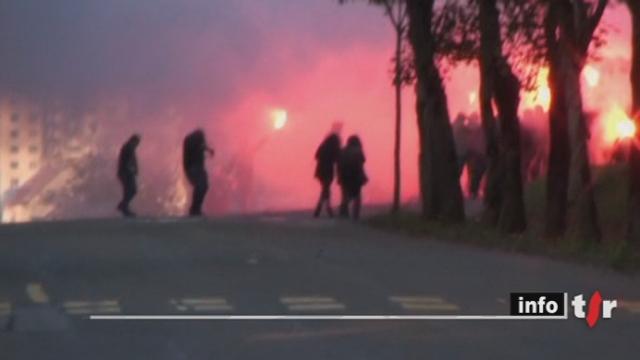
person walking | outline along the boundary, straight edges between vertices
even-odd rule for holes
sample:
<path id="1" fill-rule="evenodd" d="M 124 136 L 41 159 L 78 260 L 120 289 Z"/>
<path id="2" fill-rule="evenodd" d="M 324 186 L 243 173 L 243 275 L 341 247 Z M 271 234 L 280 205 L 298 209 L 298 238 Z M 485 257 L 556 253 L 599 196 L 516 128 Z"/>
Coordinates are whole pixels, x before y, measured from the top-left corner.
<path id="1" fill-rule="evenodd" d="M 209 188 L 208 175 L 205 166 L 205 159 L 207 152 L 210 156 L 214 156 L 214 151 L 207 143 L 204 131 L 201 129 L 197 129 L 186 136 L 183 143 L 183 167 L 187 178 L 193 189 L 191 205 L 189 211 L 189 216 L 202 216 L 202 205 L 207 192 Z"/>
<path id="2" fill-rule="evenodd" d="M 137 134 L 133 134 L 121 148 L 119 155 L 117 175 L 122 187 L 123 193 L 122 199 L 116 208 L 126 217 L 135 217 L 136 214 L 130 209 L 130 204 L 137 192 L 137 185 L 138 165 L 136 155 L 136 150 L 141 140 L 140 136 Z"/>
<path id="3" fill-rule="evenodd" d="M 361 208 L 361 188 L 368 182 L 368 178 L 364 169 L 364 164 L 366 161 L 360 138 L 354 135 L 348 138 L 347 143 L 340 155 L 338 162 L 338 181 L 341 187 L 342 195 L 342 200 L 340 208 L 340 215 L 343 217 L 350 217 L 350 212 L 355 220 L 359 219 Z M 353 209 L 349 210 L 351 205 L 353 205 Z"/>
<path id="4" fill-rule="evenodd" d="M 315 178 L 321 183 L 321 193 L 316 207 L 314 213 L 314 217 L 318 218 L 325 207 L 329 217 L 333 217 L 333 210 L 331 206 L 331 186 L 334 179 L 335 167 L 339 157 L 341 149 L 341 142 L 339 137 L 336 133 L 332 133 L 324 139 L 318 148 L 315 154 L 316 163 Z"/>

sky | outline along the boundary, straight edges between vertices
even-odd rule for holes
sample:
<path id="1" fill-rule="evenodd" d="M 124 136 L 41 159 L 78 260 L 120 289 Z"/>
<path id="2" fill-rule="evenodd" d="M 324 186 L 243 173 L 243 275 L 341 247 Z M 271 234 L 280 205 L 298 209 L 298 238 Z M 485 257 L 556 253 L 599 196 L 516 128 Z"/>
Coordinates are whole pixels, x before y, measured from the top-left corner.
<path id="1" fill-rule="evenodd" d="M 391 197 L 394 101 L 390 70 L 394 41 L 393 32 L 381 9 L 356 2 L 342 5 L 330 0 L 84 0 L 0 0 L 0 96 L 20 96 L 38 103 L 54 103 L 77 111 L 112 114 L 100 117 L 105 151 L 113 155 L 131 132 L 143 133 L 141 182 L 153 180 L 144 177 L 144 168 L 156 166 L 159 149 L 177 155 L 184 135 L 197 126 L 204 127 L 218 155 L 209 166 L 232 163 L 239 155 L 250 164 L 258 196 L 254 202 L 256 210 L 312 206 L 320 190 L 313 178 L 314 150 L 336 121 L 343 124 L 342 135 L 360 134 L 368 160 L 366 165 L 371 181 L 364 194 L 367 202 L 387 202 Z M 604 22 L 610 29 L 609 43 L 600 51 L 601 60 L 592 64 L 599 73 L 598 86 L 585 92 L 587 107 L 604 113 L 615 106 L 627 108 L 630 96 L 628 83 L 630 26 L 624 7 L 619 6 L 606 12 Z M 417 139 L 412 88 L 404 90 L 403 158 L 403 199 L 417 197 Z M 477 70 L 472 66 L 453 69 L 446 77 L 450 114 L 476 112 Z M 287 111 L 287 123 L 279 132 L 272 128 L 272 116 L 275 110 Z M 107 112 L 112 106 L 124 111 Z M 533 106 L 533 99 L 523 106 Z"/>

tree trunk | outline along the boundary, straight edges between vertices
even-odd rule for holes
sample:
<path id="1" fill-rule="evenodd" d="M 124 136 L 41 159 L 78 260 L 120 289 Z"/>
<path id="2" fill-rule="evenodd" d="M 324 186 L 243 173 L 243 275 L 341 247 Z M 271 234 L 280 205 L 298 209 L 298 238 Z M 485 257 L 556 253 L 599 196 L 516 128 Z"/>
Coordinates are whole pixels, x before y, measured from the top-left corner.
<path id="1" fill-rule="evenodd" d="M 420 166 L 422 203 L 424 216 L 430 219 L 438 219 L 446 221 L 458 222 L 464 220 L 464 209 L 458 174 L 457 161 L 447 105 L 447 100 L 439 70 L 436 66 L 434 41 L 431 30 L 434 0 L 407 0 L 407 5 L 409 16 L 409 37 L 414 51 L 417 80 L 416 88 L 417 96 L 417 111 L 420 145 Z"/>
<path id="2" fill-rule="evenodd" d="M 568 127 L 565 106 L 565 91 L 559 79 L 558 70 L 559 66 L 553 63 L 558 59 L 552 58 L 549 62 L 549 72 L 548 81 L 551 92 L 551 100 L 549 112 L 550 146 L 548 165 L 545 231 L 546 236 L 552 238 L 563 237 L 566 227 L 569 169 L 570 153 Z"/>
<path id="3" fill-rule="evenodd" d="M 570 150 L 569 183 L 568 192 L 568 213 L 569 228 L 571 235 L 579 239 L 589 241 L 599 241 L 601 237 L 594 195 L 594 186 L 592 181 L 588 147 L 589 131 L 583 109 L 580 76 L 587 59 L 588 47 L 594 31 L 590 27 L 588 18 L 581 19 L 579 7 L 556 1 L 555 5 L 560 6 L 556 14 L 562 15 L 558 18 L 559 30 L 559 47 L 557 52 L 558 58 L 554 63 L 558 66 L 558 79 L 564 88 L 564 108 L 568 126 Z"/>
<path id="4" fill-rule="evenodd" d="M 504 232 L 513 233 L 523 232 L 526 228 L 526 218 L 524 205 L 521 163 L 520 128 L 518 113 L 518 109 L 520 101 L 520 83 L 505 60 L 496 72 L 495 89 L 495 97 L 499 113 L 501 133 L 500 140 L 503 163 L 503 189 L 498 228 Z"/>
<path id="5" fill-rule="evenodd" d="M 494 57 L 496 53 L 496 47 L 500 47 L 500 33 L 497 10 L 495 6 L 495 0 L 481 0 L 479 4 L 480 10 L 479 14 L 481 34 L 481 52 L 479 61 L 480 67 L 480 89 L 479 93 L 481 118 L 485 138 L 486 154 L 488 164 L 486 176 L 484 201 L 485 209 L 483 216 L 483 222 L 493 226 L 498 223 L 502 198 L 502 183 L 501 164 L 498 140 L 498 132 L 492 102 L 494 94 L 494 86 L 495 74 Z"/>
<path id="6" fill-rule="evenodd" d="M 550 210 L 547 215 L 547 233 L 556 236 L 564 234 L 566 221 L 570 224 L 571 235 L 583 240 L 592 241 L 599 241 L 601 237 L 594 195 L 594 187 L 592 182 L 588 148 L 589 132 L 583 108 L 581 90 L 580 75 L 586 61 L 589 46 L 594 32 L 607 4 L 607 0 L 598 0 L 594 12 L 590 13 L 588 4 L 583 0 L 549 0 L 549 11 L 545 26 L 545 31 L 549 53 L 550 80 L 554 108 L 551 114 L 552 147 L 551 152 L 548 197 Z M 566 194 L 566 199 L 552 199 L 555 191 L 559 197 Z M 566 182 L 566 167 L 568 163 L 568 189 Z M 568 135 L 568 147 L 566 141 L 565 127 Z M 557 159 L 552 156 L 567 157 Z M 556 214 L 562 217 L 553 219 Z"/>
<path id="7" fill-rule="evenodd" d="M 400 208 L 401 166 L 401 114 L 402 78 L 402 49 L 403 31 L 400 29 L 396 29 L 397 39 L 396 37 L 395 77 L 394 81 L 395 89 L 395 111 L 396 109 L 395 130 L 394 157 L 394 182 L 392 212 L 394 214 L 398 212 Z"/>
<path id="8" fill-rule="evenodd" d="M 520 129 L 518 115 L 520 84 L 503 55 L 498 11 L 495 0 L 480 0 L 479 5 L 481 36 L 481 51 L 482 103 L 483 125 L 485 129 L 488 154 L 490 163 L 493 168 L 493 174 L 489 174 L 488 185 L 489 194 L 487 211 L 489 220 L 494 220 L 502 231 L 511 233 L 524 231 L 526 227 L 526 220 L 524 208 L 521 166 Z M 498 137 L 495 127 L 495 119 L 491 102 L 492 98 L 497 105 L 500 122 L 500 133 Z"/>
<path id="9" fill-rule="evenodd" d="M 598 224 L 598 219 L 594 196 L 594 187 L 592 182 L 588 148 L 589 132 L 583 110 L 580 80 L 581 68 L 570 61 L 571 56 L 568 52 L 563 58 L 562 64 L 563 81 L 566 87 L 566 101 L 567 119 L 569 127 L 569 136 L 571 151 L 571 159 L 569 175 L 568 209 L 570 229 L 571 234 L 579 239 L 590 241 L 599 241 L 601 236 Z"/>
<path id="10" fill-rule="evenodd" d="M 632 16 L 632 69 L 631 74 L 632 96 L 632 114 L 634 117 L 637 130 L 635 138 L 635 142 L 631 148 L 631 152 L 629 162 L 630 182 L 629 193 L 629 199 L 628 240 L 636 247 L 640 248 L 640 147 L 640 47 L 640 3 L 636 0 L 626 0 Z"/>

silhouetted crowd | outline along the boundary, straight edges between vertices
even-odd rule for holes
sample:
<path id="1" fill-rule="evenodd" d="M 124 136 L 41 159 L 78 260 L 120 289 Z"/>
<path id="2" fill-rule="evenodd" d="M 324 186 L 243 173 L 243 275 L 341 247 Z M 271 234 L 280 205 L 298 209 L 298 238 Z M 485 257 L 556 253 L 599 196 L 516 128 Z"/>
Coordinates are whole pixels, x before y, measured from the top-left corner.
<path id="1" fill-rule="evenodd" d="M 341 190 L 341 203 L 339 209 L 340 217 L 359 219 L 362 203 L 361 189 L 369 181 L 363 166 L 366 160 L 360 138 L 354 135 L 349 137 L 344 148 L 338 133 L 332 133 L 323 140 L 315 154 L 316 164 L 315 176 L 321 184 L 321 193 L 314 214 L 315 218 L 319 216 L 325 208 L 329 216 L 333 217 L 334 213 L 331 204 L 331 187 L 336 177 Z M 188 181 L 193 189 L 191 203 L 188 214 L 195 217 L 202 216 L 202 206 L 209 187 L 208 176 L 205 165 L 206 155 L 213 156 L 215 152 L 208 144 L 203 130 L 198 129 L 185 136 L 183 143 L 183 170 Z M 138 165 L 136 155 L 136 150 L 141 141 L 140 135 L 134 133 L 124 144 L 121 148 L 118 161 L 117 175 L 122 187 L 122 199 L 116 208 L 126 217 L 135 217 L 135 213 L 130 209 L 130 204 L 137 192 Z"/>
<path id="2" fill-rule="evenodd" d="M 452 129 L 454 137 L 458 162 L 459 178 L 466 168 L 468 179 L 466 191 L 472 198 L 480 197 L 480 191 L 489 165 L 486 150 L 485 135 L 478 114 L 467 116 L 459 113 L 452 123 Z M 522 177 L 525 182 L 533 182 L 546 172 L 548 153 L 548 139 L 540 130 L 526 125 L 533 123 L 543 123 L 544 114 L 525 111 L 524 121 L 521 125 L 520 134 Z"/>
<path id="3" fill-rule="evenodd" d="M 333 218 L 333 210 L 331 204 L 331 186 L 337 172 L 337 181 L 341 191 L 341 201 L 339 213 L 341 217 L 359 219 L 362 201 L 361 192 L 363 186 L 369 181 L 364 169 L 365 157 L 361 142 L 358 136 L 353 135 L 349 137 L 345 146 L 341 147 L 341 140 L 338 134 L 332 133 L 321 143 L 316 152 L 315 157 L 317 163 L 315 175 L 321 185 L 321 194 L 314 212 L 314 217 L 319 217 L 323 209 L 326 209 L 328 215 Z"/>

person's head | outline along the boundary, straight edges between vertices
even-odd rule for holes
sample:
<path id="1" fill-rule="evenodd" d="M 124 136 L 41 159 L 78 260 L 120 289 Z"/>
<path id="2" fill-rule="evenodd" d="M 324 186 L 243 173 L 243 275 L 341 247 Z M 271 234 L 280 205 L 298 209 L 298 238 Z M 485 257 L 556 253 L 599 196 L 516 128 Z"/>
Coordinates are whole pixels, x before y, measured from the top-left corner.
<path id="1" fill-rule="evenodd" d="M 328 135 L 325 141 L 326 144 L 330 147 L 339 149 L 341 146 L 341 141 L 339 135 L 335 133 L 330 133 L 332 134 Z"/>
<path id="2" fill-rule="evenodd" d="M 139 144 L 141 140 L 141 136 L 140 135 L 136 133 L 131 136 L 128 142 L 132 144 L 135 147 L 137 147 Z"/>
<path id="3" fill-rule="evenodd" d="M 360 138 L 356 135 L 353 135 L 349 137 L 347 141 L 347 147 L 356 147 L 361 148 L 362 146 Z"/>
<path id="4" fill-rule="evenodd" d="M 200 141 L 204 142 L 205 140 L 205 134 L 203 129 L 201 128 L 197 128 L 193 133 L 194 137 Z"/>
<path id="5" fill-rule="evenodd" d="M 343 121 L 338 119 L 336 119 L 333 123 L 331 128 L 331 132 L 336 134 L 340 135 L 341 132 L 343 127 Z"/>
<path id="6" fill-rule="evenodd" d="M 455 118 L 452 124 L 454 131 L 458 131 L 466 129 L 468 120 L 467 115 L 463 113 L 458 113 L 458 114 Z"/>

